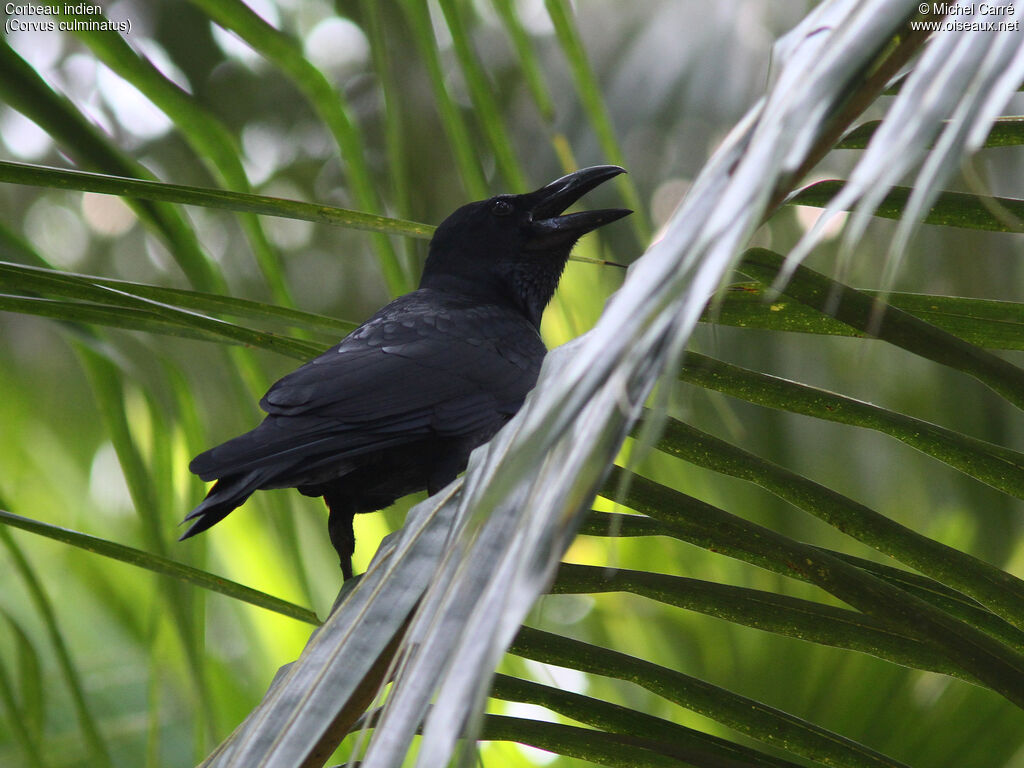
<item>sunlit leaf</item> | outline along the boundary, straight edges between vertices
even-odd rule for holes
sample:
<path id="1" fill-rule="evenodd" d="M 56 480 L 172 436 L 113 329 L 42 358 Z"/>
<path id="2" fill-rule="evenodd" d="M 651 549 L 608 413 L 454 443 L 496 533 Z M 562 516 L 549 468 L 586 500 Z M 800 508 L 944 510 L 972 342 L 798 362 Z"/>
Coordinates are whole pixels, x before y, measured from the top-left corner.
<path id="1" fill-rule="evenodd" d="M 188 583 L 316 626 L 320 623 L 315 614 L 307 609 L 208 572 L 202 571 L 160 555 L 97 537 L 17 515 L 0 508 L 0 523 L 68 544 L 72 546 Z"/>
<path id="2" fill-rule="evenodd" d="M 10 555 L 16 571 L 27 589 L 34 609 L 46 632 L 56 658 L 61 678 L 70 692 L 76 717 L 91 760 L 98 766 L 113 766 L 109 750 L 92 710 L 80 672 L 68 649 L 64 634 L 61 629 L 51 600 L 39 579 L 35 569 L 5 526 L 0 526 L 0 540 Z"/>

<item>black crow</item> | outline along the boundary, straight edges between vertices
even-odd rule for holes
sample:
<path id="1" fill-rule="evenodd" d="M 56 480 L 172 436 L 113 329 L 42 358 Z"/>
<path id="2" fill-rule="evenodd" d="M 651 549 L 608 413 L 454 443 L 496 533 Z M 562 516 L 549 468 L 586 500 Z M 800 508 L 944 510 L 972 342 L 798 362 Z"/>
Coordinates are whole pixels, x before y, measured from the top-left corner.
<path id="1" fill-rule="evenodd" d="M 625 171 L 617 166 L 596 166 L 569 174 L 529 194 L 500 196 L 460 207 L 441 224 L 433 235 L 419 288 L 391 302 L 334 347 L 276 382 L 259 403 L 268 415 L 257 428 L 196 456 L 189 469 L 206 481 L 217 480 L 206 497 L 185 519 L 194 521 L 182 540 L 210 528 L 258 490 L 293 487 L 308 496 L 323 496 L 329 510 L 328 530 L 346 579 L 352 576 L 353 515 L 383 509 L 404 495 L 424 489 L 433 494 L 451 482 L 465 467 L 471 450 L 486 442 L 518 411 L 537 379 L 546 350 L 539 333 L 542 312 L 552 297 L 573 245 L 582 235 L 631 213 L 617 208 L 560 215 L 590 189 Z"/>

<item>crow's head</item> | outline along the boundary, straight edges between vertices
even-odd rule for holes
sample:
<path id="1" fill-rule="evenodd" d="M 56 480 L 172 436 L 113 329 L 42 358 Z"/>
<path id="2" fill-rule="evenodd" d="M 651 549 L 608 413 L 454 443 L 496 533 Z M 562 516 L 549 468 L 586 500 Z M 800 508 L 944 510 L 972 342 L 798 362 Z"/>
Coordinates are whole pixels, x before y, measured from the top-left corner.
<path id="1" fill-rule="evenodd" d="M 572 247 L 582 235 L 632 213 L 624 209 L 607 209 L 566 214 L 562 213 L 587 192 L 625 170 L 617 166 L 594 166 L 565 176 L 533 192 L 519 195 L 502 195 L 463 206 L 450 215 L 435 231 L 420 286 L 514 304 L 537 326 L 544 308 L 551 299 Z"/>

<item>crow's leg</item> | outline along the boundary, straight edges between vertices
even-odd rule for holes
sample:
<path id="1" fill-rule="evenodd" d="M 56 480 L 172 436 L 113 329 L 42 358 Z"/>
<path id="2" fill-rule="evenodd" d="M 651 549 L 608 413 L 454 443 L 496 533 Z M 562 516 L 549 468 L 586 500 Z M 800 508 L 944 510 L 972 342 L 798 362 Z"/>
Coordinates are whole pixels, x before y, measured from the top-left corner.
<path id="1" fill-rule="evenodd" d="M 329 511 L 328 528 L 330 539 L 339 557 L 340 566 L 345 580 L 352 578 L 353 574 L 351 559 L 354 551 L 354 540 L 353 520 L 355 511 L 351 502 L 344 494 L 329 491 L 324 494 L 324 499 Z"/>
<path id="2" fill-rule="evenodd" d="M 436 461 L 433 466 L 427 484 L 427 490 L 428 496 L 433 496 L 453 481 L 466 468 L 469 450 L 450 449 L 447 457 Z"/>
<path id="3" fill-rule="evenodd" d="M 457 477 L 457 472 L 449 475 L 437 475 L 431 478 L 427 486 L 427 492 L 428 496 L 432 496 L 439 492 Z"/>

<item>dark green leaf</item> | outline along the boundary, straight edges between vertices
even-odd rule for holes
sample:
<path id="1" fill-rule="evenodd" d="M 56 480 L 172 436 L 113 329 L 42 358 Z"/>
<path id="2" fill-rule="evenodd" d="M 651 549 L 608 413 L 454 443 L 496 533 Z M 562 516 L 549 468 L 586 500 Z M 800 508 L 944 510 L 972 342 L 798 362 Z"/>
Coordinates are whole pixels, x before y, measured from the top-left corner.
<path id="1" fill-rule="evenodd" d="M 983 603 L 991 610 L 1017 626 L 1024 625 L 1024 583 L 1012 575 L 961 551 L 919 534 L 865 506 L 828 488 L 684 423 L 671 419 L 666 422 L 664 434 L 657 444 L 660 449 L 702 467 L 753 482 L 859 540 L 935 579 L 959 590 Z"/>
<path id="2" fill-rule="evenodd" d="M 490 694 L 494 698 L 539 705 L 584 724 L 601 730 L 583 732 L 601 737 L 603 731 L 629 736 L 635 746 L 644 747 L 649 744 L 651 749 L 667 756 L 689 761 L 694 765 L 730 766 L 742 764 L 759 768 L 797 768 L 796 764 L 684 726 L 625 707 L 594 698 L 502 674 L 496 674 Z"/>
<path id="3" fill-rule="evenodd" d="M 0 161 L 0 181 L 19 184 L 99 193 L 137 199 L 178 203 L 304 220 L 362 230 L 424 238 L 429 238 L 434 229 L 428 225 L 345 209 L 279 198 L 222 190 L 170 184 L 96 173 L 91 173 Z"/>
<path id="4" fill-rule="evenodd" d="M 978 379 L 1019 408 L 1024 408 L 1024 371 L 1011 363 L 909 314 L 803 266 L 797 266 L 785 286 L 781 289 L 783 294 L 817 310 L 831 315 L 858 330 L 903 348 L 925 358 L 968 374 Z M 744 254 L 740 269 L 764 284 L 773 284 L 783 267 L 784 257 L 764 249 L 751 249 Z"/>
<path id="5" fill-rule="evenodd" d="M 887 622 L 853 611 L 758 590 L 729 586 L 706 581 L 635 570 L 615 569 L 563 563 L 551 589 L 552 594 L 628 592 L 667 604 L 717 617 L 743 625 L 811 642 L 863 652 L 906 666 L 933 671 L 974 680 L 928 643 L 907 635 Z"/>
<path id="6" fill-rule="evenodd" d="M 224 343 L 224 341 L 267 349 L 300 360 L 305 360 L 323 351 L 323 347 L 305 341 L 252 330 L 225 322 L 181 312 L 187 319 L 168 319 L 163 312 L 159 313 L 120 306 L 112 306 L 34 298 L 14 297 L 0 294 L 0 310 L 43 316 L 65 321 L 106 326 Z"/>
<path id="7" fill-rule="evenodd" d="M 633 682 L 681 706 L 709 717 L 735 730 L 798 755 L 827 764 L 849 768 L 883 767 L 891 768 L 904 765 L 853 741 L 789 714 L 695 678 L 629 655 L 528 627 L 522 627 L 509 649 L 512 654 L 546 663 Z"/>
<path id="8" fill-rule="evenodd" d="M 929 224 L 1003 232 L 1021 232 L 1024 215 L 1024 200 L 993 196 L 987 197 L 944 190 L 938 197 L 923 220 Z M 808 186 L 788 198 L 786 204 L 823 207 L 843 188 L 843 182 L 838 180 L 826 180 Z M 895 186 L 885 197 L 873 213 L 877 216 L 893 219 L 902 219 L 912 188 Z"/>
<path id="9" fill-rule="evenodd" d="M 912 572 L 819 547 L 806 545 L 695 498 L 615 467 L 602 492 L 609 499 L 619 499 L 619 488 L 624 485 L 628 490 L 620 502 L 655 519 L 639 515 L 614 515 L 591 512 L 580 531 L 589 535 L 616 536 L 664 535 L 669 536 L 776 573 L 827 588 L 817 572 L 796 567 L 808 551 L 812 560 L 824 557 L 833 558 L 879 578 L 935 606 L 940 610 L 990 635 L 1020 653 L 1024 653 L 1024 632 L 986 610 L 976 601 L 934 580 Z"/>
<path id="10" fill-rule="evenodd" d="M 998 118 L 993 124 L 983 146 L 990 147 L 1018 146 L 1024 143 L 1024 117 L 1012 116 Z M 836 149 L 864 149 L 877 129 L 881 124 L 881 120 L 873 120 L 860 125 L 845 135 L 841 141 L 836 145 Z"/>
<path id="11" fill-rule="evenodd" d="M 1024 349 L 1024 303 L 923 294 L 885 293 L 864 290 L 863 294 L 883 301 L 978 346 L 993 349 Z M 704 322 L 749 328 L 866 338 L 870 335 L 786 296 L 775 293 L 766 285 L 756 282 L 732 284 L 714 306 L 708 309 L 702 318 Z"/>
<path id="12" fill-rule="evenodd" d="M 735 366 L 691 352 L 680 374 L 680 379 L 761 405 L 851 425 L 873 429 L 893 437 L 1005 492 L 1024 499 L 1024 454 L 970 437 L 927 422 L 827 391 Z"/>
<path id="13" fill-rule="evenodd" d="M 488 714 L 483 716 L 478 739 L 484 741 L 514 741 L 559 754 L 614 768 L 676 768 L 721 766 L 721 762 L 708 762 L 696 756 L 681 760 L 658 751 L 665 746 L 647 740 L 572 726 L 501 715 Z"/>

